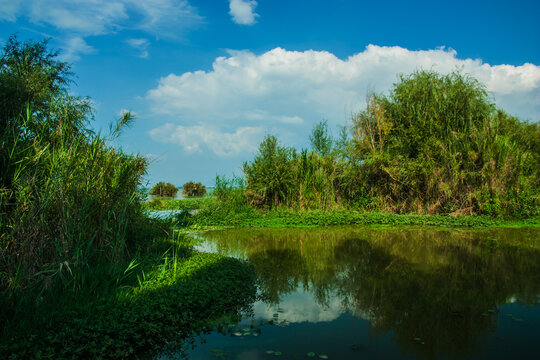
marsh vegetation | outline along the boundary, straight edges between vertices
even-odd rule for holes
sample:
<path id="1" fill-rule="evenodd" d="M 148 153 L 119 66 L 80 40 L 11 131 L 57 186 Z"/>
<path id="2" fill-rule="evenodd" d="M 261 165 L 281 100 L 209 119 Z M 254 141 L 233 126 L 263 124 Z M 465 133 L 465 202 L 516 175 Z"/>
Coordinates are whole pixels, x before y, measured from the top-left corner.
<path id="1" fill-rule="evenodd" d="M 282 145 L 274 135 L 266 136 L 254 158 L 243 165 L 244 176 L 230 179 L 218 175 L 211 196 L 201 197 L 207 189 L 200 183 L 183 184 L 188 199 L 169 199 L 179 190 L 172 184 L 159 183 L 150 191 L 160 196 L 145 203 L 141 188 L 148 164 L 144 157 L 126 153 L 114 143 L 134 119 L 128 112 L 111 125 L 108 133 L 94 132 L 89 124 L 94 113 L 89 99 L 72 95 L 70 67 L 42 42 L 21 42 L 11 35 L 0 59 L 0 358 L 122 358 L 174 353 L 184 356 L 198 334 L 235 327 L 242 316 L 255 310 L 262 298 L 270 306 L 281 304 L 282 298 L 302 286 L 313 293 L 319 307 L 338 301 L 346 312 L 365 315 L 377 333 L 392 332 L 401 350 L 428 357 L 444 353 L 468 356 L 477 345 L 477 339 L 493 331 L 497 311 L 510 296 L 533 307 L 538 296 L 538 236 L 540 139 L 540 127 L 510 116 L 493 105 L 483 85 L 459 72 L 444 75 L 423 71 L 403 76 L 388 95 L 369 94 L 366 109 L 353 115 L 335 138 L 324 121 L 312 128 L 311 149 L 298 150 Z M 372 229 L 324 230 L 291 236 L 276 233 L 268 228 L 344 225 L 429 225 L 461 227 L 514 226 L 518 228 L 482 233 L 376 231 Z M 185 232 L 204 227 L 232 227 L 245 229 L 206 238 L 222 251 L 219 255 L 198 252 Z M 148 210 L 176 210 L 178 215 L 165 219 L 150 218 Z M 409 338 L 414 332 L 427 345 L 420 348 Z M 245 227 L 264 227 L 257 235 Z M 438 332 L 446 340 L 437 342 L 433 335 Z M 275 347 L 270 355 L 285 354 Z M 470 333 L 462 334 L 455 329 L 464 327 Z"/>

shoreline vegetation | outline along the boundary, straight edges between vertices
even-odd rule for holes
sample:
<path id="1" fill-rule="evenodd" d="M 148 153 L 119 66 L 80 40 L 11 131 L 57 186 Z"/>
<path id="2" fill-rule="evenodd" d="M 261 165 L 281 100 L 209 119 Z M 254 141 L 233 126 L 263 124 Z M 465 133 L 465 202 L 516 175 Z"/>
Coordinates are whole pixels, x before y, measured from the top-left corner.
<path id="1" fill-rule="evenodd" d="M 110 358 L 145 357 L 164 351 L 187 351 L 198 334 L 231 326 L 256 298 L 257 279 L 253 266 L 246 261 L 193 251 L 191 238 L 174 230 L 174 225 L 187 229 L 232 226 L 284 227 L 353 224 L 448 226 L 538 226 L 540 211 L 540 127 L 508 115 L 493 105 L 483 85 L 459 72 L 445 75 L 422 71 L 401 77 L 388 96 L 370 93 L 365 110 L 353 115 L 349 127 L 342 127 L 339 137 L 332 137 L 325 120 L 314 127 L 310 139 L 313 149 L 300 151 L 281 145 L 275 136 L 269 135 L 262 142 L 253 160 L 242 165 L 245 177 L 229 179 L 218 176 L 211 197 L 144 202 L 140 189 L 149 164 L 143 156 L 128 154 L 112 144 L 134 120 L 127 112 L 105 134 L 93 132 L 89 125 L 94 110 L 89 99 L 71 95 L 72 74 L 69 65 L 58 60 L 58 53 L 47 49 L 47 42 L 20 42 L 13 34 L 6 43 L 0 62 L 0 358 Z M 150 219 L 148 210 L 186 210 L 171 220 Z"/>
<path id="2" fill-rule="evenodd" d="M 535 227 L 540 226 L 540 216 L 534 216 L 526 218 L 494 217 L 483 215 L 461 215 L 457 216 L 443 215 L 398 214 L 379 212 L 371 212 L 341 208 L 330 210 L 318 210 L 270 209 L 264 210 L 254 209 L 247 206 L 239 210 L 227 212 L 219 208 L 220 204 L 215 198 L 201 198 L 197 199 L 154 199 L 143 204 L 144 209 L 152 211 L 172 210 L 178 211 L 170 215 L 171 221 L 176 222 L 181 227 L 183 232 L 201 231 L 207 229 L 215 230 L 219 229 L 241 227 L 306 227 L 340 225 L 385 226 L 426 226 L 471 228 L 480 227 Z M 197 210 L 192 215 L 193 210 Z"/>

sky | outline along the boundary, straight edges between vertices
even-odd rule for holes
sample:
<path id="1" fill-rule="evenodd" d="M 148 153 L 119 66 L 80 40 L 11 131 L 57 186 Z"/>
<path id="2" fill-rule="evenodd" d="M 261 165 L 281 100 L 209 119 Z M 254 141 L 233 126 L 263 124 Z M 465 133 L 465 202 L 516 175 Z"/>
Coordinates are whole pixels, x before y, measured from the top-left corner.
<path id="1" fill-rule="evenodd" d="M 20 39 L 49 40 L 50 48 L 61 50 L 60 60 L 71 63 L 74 76 L 71 94 L 91 97 L 95 112 L 91 127 L 106 134 L 110 124 L 128 110 L 136 116 L 135 123 L 116 142 L 125 152 L 142 154 L 150 163 L 144 185 L 165 181 L 180 185 L 191 180 L 212 186 L 216 175 L 242 175 L 241 164 L 252 159 L 261 140 L 268 134 L 276 135 L 284 145 L 307 149 L 312 126 L 326 119 L 333 134 L 337 136 L 339 127 L 348 125 L 351 114 L 363 110 L 367 92 L 388 93 L 401 74 L 408 74 L 421 69 L 447 73 L 458 69 L 477 78 L 485 85 L 495 103 L 509 113 L 531 122 L 540 122 L 540 1 L 455 0 L 451 1 L 236 0 L 0 0 L 0 46 L 15 32 Z"/>

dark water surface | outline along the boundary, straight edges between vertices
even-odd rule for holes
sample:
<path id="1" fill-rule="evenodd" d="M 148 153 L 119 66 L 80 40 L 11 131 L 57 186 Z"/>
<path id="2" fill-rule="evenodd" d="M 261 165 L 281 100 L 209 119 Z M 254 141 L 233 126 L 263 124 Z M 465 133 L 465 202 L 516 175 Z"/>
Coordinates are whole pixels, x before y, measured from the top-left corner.
<path id="1" fill-rule="evenodd" d="M 540 229 L 441 230 L 437 229 L 378 229 L 358 227 L 329 227 L 302 229 L 241 229 L 206 233 L 199 249 L 247 259 L 255 267 L 260 279 L 261 300 L 252 305 L 253 311 L 227 335 L 215 333 L 205 336 L 206 342 L 196 347 L 189 355 L 190 359 L 395 359 L 441 358 L 478 359 L 540 359 Z"/>

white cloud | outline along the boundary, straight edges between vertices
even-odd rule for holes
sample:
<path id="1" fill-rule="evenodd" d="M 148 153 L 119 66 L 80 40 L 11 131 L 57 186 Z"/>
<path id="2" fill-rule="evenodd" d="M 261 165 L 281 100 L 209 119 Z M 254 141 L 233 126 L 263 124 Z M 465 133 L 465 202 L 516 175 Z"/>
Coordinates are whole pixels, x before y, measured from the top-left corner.
<path id="1" fill-rule="evenodd" d="M 16 21 L 18 15 L 20 10 L 21 0 L 0 0 L 0 20 L 3 20 L 12 22 Z"/>
<path id="2" fill-rule="evenodd" d="M 280 312 L 276 307 L 259 301 L 254 304 L 254 314 L 257 319 L 268 320 L 275 320 L 274 314 L 278 313 L 278 322 L 284 321 L 290 323 L 311 322 L 309 323 L 329 322 L 333 321 L 343 314 L 345 310 L 342 305 L 342 300 L 337 296 L 330 295 L 328 304 L 322 305 L 318 302 L 312 290 L 307 290 L 302 284 L 295 291 L 285 295 L 280 296 L 279 307 Z M 358 312 L 357 317 L 366 318 L 363 313 Z"/>
<path id="3" fill-rule="evenodd" d="M 124 114 L 128 113 L 132 114 L 130 115 L 135 118 L 139 116 L 138 115 L 137 112 L 128 109 L 122 108 L 122 109 L 118 111 L 116 115 L 119 117 L 123 117 L 124 115 Z"/>
<path id="4" fill-rule="evenodd" d="M 234 22 L 238 24 L 245 25 L 252 25 L 256 23 L 256 17 L 260 16 L 254 12 L 257 5 L 257 2 L 254 0 L 230 0 L 229 3 L 230 7 L 230 11 L 229 13 L 232 17 Z"/>
<path id="5" fill-rule="evenodd" d="M 187 0 L 148 0 L 144 1 L 136 0 L 124 0 L 134 12 L 143 15 L 143 19 L 136 27 L 156 36 L 178 39 L 182 38 L 186 31 L 203 23 L 203 18 L 198 14 L 197 9 L 190 5 Z"/>
<path id="6" fill-rule="evenodd" d="M 86 43 L 84 39 L 80 37 L 71 37 L 64 41 L 64 43 L 62 47 L 63 51 L 61 54 L 60 58 L 62 61 L 73 62 L 78 61 L 81 55 L 88 54 L 92 54 L 96 52 L 96 49 Z"/>
<path id="7" fill-rule="evenodd" d="M 0 19 L 14 21 L 21 16 L 27 16 L 31 22 L 39 24 L 49 24 L 61 31 L 73 32 L 80 36 L 99 35 L 113 33 L 126 28 L 143 30 L 153 35 L 180 39 L 185 31 L 201 23 L 203 19 L 198 14 L 196 9 L 189 4 L 187 0 L 148 0 L 144 1 L 134 0 L 24 0 L 15 1 L 11 0 L 0 0 Z"/>
<path id="8" fill-rule="evenodd" d="M 205 148 L 210 150 L 219 157 L 228 157 L 245 153 L 252 153 L 256 148 L 264 133 L 263 127 L 239 127 L 235 132 L 231 133 L 221 132 L 217 127 L 202 125 L 190 126 L 174 125 L 171 122 L 150 131 L 150 135 L 154 140 L 162 142 L 178 144 L 188 153 L 200 152 Z"/>
<path id="9" fill-rule="evenodd" d="M 399 47 L 385 47 L 370 45 L 363 51 L 343 60 L 326 51 L 289 51 L 279 48 L 257 55 L 247 51 L 229 51 L 228 57 L 219 57 L 214 61 L 212 70 L 189 72 L 179 75 L 171 74 L 160 79 L 157 87 L 146 93 L 155 114 L 168 115 L 169 123 L 181 119 L 185 127 L 203 124 L 217 128 L 261 127 L 265 130 L 279 135 L 284 143 L 297 146 L 305 143 L 312 125 L 327 118 L 331 126 L 344 125 L 352 111 L 357 111 L 365 106 L 366 91 L 387 92 L 398 79 L 398 73 L 408 74 L 418 69 L 431 69 L 445 74 L 459 68 L 475 77 L 485 84 L 494 97 L 498 106 L 524 119 L 540 121 L 540 67 L 529 63 L 519 66 L 486 64 L 477 59 L 458 59 L 456 51 L 441 49 L 422 51 L 413 51 Z M 193 138 L 191 146 L 198 149 Z"/>
<path id="10" fill-rule="evenodd" d="M 138 51 L 138 57 L 144 58 L 148 58 L 149 54 L 148 49 L 150 44 L 149 40 L 142 38 L 133 38 L 135 39 L 130 39 L 126 40 L 127 43 L 136 50 Z"/>

